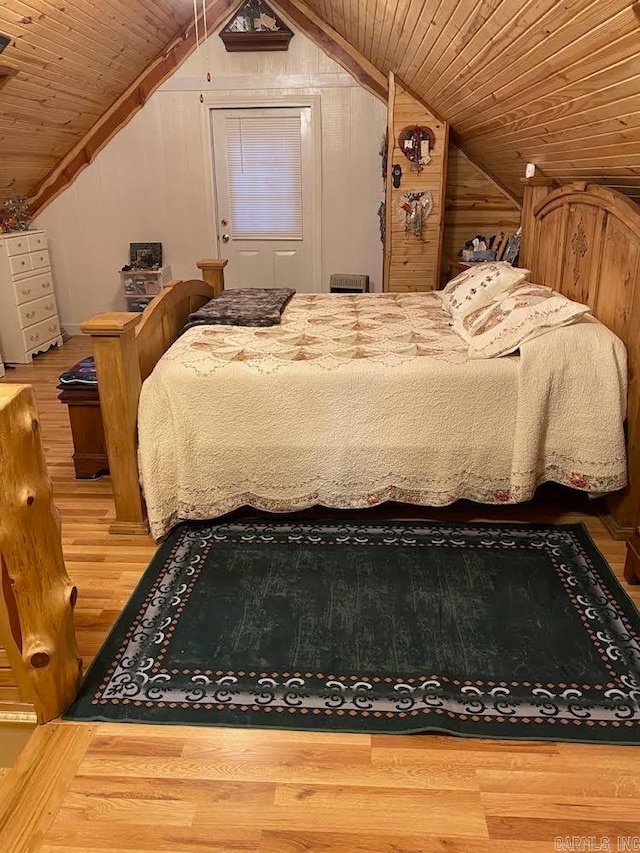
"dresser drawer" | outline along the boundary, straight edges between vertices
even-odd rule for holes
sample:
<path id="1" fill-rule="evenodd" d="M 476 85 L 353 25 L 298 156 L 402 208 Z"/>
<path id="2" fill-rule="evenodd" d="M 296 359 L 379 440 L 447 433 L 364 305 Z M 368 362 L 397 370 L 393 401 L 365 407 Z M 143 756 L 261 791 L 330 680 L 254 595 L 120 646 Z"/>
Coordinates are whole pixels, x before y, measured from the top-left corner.
<path id="1" fill-rule="evenodd" d="M 17 305 L 39 298 L 43 296 L 52 295 L 54 291 L 53 286 L 53 280 L 50 272 L 32 276 L 19 281 L 14 282 L 14 287 Z"/>
<path id="2" fill-rule="evenodd" d="M 25 345 L 25 350 L 32 350 L 49 340 L 57 337 L 60 333 L 59 321 L 57 317 L 52 317 L 41 322 L 29 327 L 22 332 Z"/>
<path id="3" fill-rule="evenodd" d="M 37 252 L 47 248 L 47 241 L 46 234 L 39 234 L 35 235 L 28 235 L 27 239 L 28 243 L 28 250 L 31 252 Z"/>
<path id="4" fill-rule="evenodd" d="M 18 307 L 20 318 L 20 327 L 23 329 L 32 325 L 39 323 L 47 318 L 57 316 L 57 308 L 54 296 L 50 295 L 33 301 L 22 304 Z"/>
<path id="5" fill-rule="evenodd" d="M 37 251 L 29 253 L 33 270 L 48 268 L 50 267 L 50 262 L 48 250 L 46 248 Z"/>
<path id="6" fill-rule="evenodd" d="M 8 256 L 14 256 L 28 252 L 30 250 L 28 237 L 25 233 L 24 236 L 14 237 L 5 241 Z"/>
<path id="7" fill-rule="evenodd" d="M 27 273 L 33 270 L 31 256 L 27 251 L 27 253 L 9 257 L 9 264 L 12 276 L 17 276 L 21 274 Z"/>
<path id="8" fill-rule="evenodd" d="M 9 258 L 10 269 L 14 279 L 22 279 L 25 275 L 29 275 L 30 272 L 42 269 L 48 269 L 50 266 L 49 254 L 47 249 L 43 249 L 35 252 L 30 252 Z"/>

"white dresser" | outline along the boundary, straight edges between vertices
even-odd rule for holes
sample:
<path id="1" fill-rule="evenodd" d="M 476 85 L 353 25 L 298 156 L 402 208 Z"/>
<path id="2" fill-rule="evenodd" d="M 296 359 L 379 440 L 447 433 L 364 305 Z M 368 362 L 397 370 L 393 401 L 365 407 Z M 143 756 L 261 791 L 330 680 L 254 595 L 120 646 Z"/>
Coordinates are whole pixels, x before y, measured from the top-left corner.
<path id="1" fill-rule="evenodd" d="M 35 354 L 62 344 L 62 340 L 47 242 L 47 236 L 44 230 L 0 234 L 0 350 L 5 363 L 29 363 Z"/>

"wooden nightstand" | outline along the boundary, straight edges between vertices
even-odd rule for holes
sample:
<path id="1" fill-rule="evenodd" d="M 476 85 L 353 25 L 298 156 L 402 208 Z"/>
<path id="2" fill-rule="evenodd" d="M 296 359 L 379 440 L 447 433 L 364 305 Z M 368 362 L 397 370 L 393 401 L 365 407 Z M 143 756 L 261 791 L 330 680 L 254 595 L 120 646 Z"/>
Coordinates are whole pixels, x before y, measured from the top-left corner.
<path id="1" fill-rule="evenodd" d="M 449 259 L 448 262 L 449 268 L 449 272 L 448 281 L 454 278 L 461 273 L 473 266 L 473 264 L 468 262 L 464 262 L 457 258 L 453 259 Z"/>

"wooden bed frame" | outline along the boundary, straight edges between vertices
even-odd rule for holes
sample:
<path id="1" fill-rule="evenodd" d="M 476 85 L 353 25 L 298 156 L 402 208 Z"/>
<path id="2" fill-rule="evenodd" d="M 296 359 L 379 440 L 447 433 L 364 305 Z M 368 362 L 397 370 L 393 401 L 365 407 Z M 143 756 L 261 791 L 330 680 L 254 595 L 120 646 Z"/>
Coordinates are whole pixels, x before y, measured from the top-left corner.
<path id="1" fill-rule="evenodd" d="M 227 261 L 203 260 L 196 263 L 203 275 L 203 280 L 171 281 L 142 313 L 121 312 L 100 314 L 80 325 L 81 330 L 92 337 L 109 465 L 113 488 L 116 518 L 110 527 L 110 533 L 133 534 L 147 534 L 149 530 L 145 504 L 140 490 L 137 457 L 137 411 L 142 382 L 149 376 L 157 362 L 176 339 L 189 314 L 197 310 L 224 289 L 223 271 Z"/>
<path id="2" fill-rule="evenodd" d="M 630 377 L 627 430 L 630 483 L 626 489 L 606 498 L 607 512 L 603 519 L 614 538 L 631 538 L 640 520 L 640 307 L 640 209 L 619 193 L 596 184 L 576 183 L 555 189 L 549 179 L 525 180 L 521 265 L 532 270 L 531 280 L 550 285 L 574 300 L 588 304 L 593 314 L 622 339 L 628 348 Z M 227 261 L 207 260 L 197 262 L 204 279 L 171 283 L 141 315 L 126 313 L 101 314 L 80 325 L 83 332 L 92 336 L 117 517 L 110 532 L 146 534 L 148 530 L 146 512 L 139 485 L 136 432 L 137 410 L 141 386 L 161 356 L 175 340 L 188 315 L 224 288 L 223 270 Z M 630 557 L 628 579 L 635 578 Z M 640 554 L 640 538 L 634 539 L 636 552 Z"/>
<path id="3" fill-rule="evenodd" d="M 630 539 L 640 520 L 640 208 L 618 192 L 596 184 L 574 183 L 553 190 L 551 180 L 544 178 L 526 180 L 523 210 L 523 240 L 519 264 L 531 270 L 531 280 L 551 286 L 573 300 L 589 305 L 593 315 L 620 337 L 628 349 L 629 385 L 627 420 L 627 440 L 629 487 L 606 498 L 608 512 L 601 517 L 614 539 Z"/>

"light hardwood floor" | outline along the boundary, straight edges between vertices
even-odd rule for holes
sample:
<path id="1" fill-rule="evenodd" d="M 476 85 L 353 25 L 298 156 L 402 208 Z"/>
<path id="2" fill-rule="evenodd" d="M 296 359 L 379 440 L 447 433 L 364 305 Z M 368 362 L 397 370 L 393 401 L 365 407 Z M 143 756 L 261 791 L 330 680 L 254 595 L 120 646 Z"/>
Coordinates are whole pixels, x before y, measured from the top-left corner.
<path id="1" fill-rule="evenodd" d="M 608 837 L 611 849 L 637 849 L 640 844 L 640 751 L 629 747 L 468 740 L 441 736 L 376 736 L 186 727 L 54 723 L 38 729 L 0 787 L 0 852 L 69 853 L 96 851 L 126 853 L 203 853 L 538 853 L 555 850 L 555 837 L 576 836 L 594 849 Z M 31 382 L 36 389 L 47 456 L 63 523 L 62 528 L 68 571 L 80 590 L 76 614 L 80 651 L 88 665 L 155 550 L 149 538 L 108 535 L 107 524 L 112 515 L 109 481 L 74 481 L 66 409 L 56 401 L 56 376 L 89 351 L 88 341 L 79 338 L 30 365 L 8 372 L 5 381 Z M 553 521 L 584 519 L 593 537 L 620 578 L 624 559 L 624 544 L 612 541 L 595 516 L 559 511 L 543 497 L 534 508 L 456 510 L 455 515 Z M 618 847 L 618 837 L 635 837 L 635 847 Z"/>

